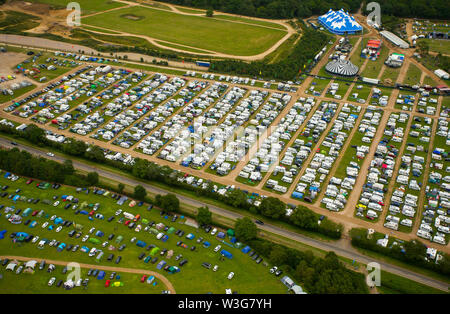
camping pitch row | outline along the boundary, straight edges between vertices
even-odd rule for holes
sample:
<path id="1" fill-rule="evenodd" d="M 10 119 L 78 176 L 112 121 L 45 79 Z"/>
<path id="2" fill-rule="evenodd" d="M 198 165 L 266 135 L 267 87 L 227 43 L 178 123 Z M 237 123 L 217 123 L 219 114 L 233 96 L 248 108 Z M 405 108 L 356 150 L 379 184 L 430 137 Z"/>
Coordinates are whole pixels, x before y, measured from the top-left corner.
<path id="1" fill-rule="evenodd" d="M 284 147 L 289 142 L 291 138 L 304 122 L 308 114 L 315 104 L 314 97 L 305 98 L 301 96 L 294 104 L 292 107 L 274 128 L 268 137 L 264 139 L 258 150 L 239 174 L 238 177 L 248 179 L 252 182 L 259 182 L 269 170 L 270 167 L 277 162 Z M 275 166 L 274 173 L 282 172 L 289 176 L 289 174 L 283 166 Z M 291 181 L 286 178 L 281 181 Z M 290 177 L 294 175 L 293 173 Z"/>

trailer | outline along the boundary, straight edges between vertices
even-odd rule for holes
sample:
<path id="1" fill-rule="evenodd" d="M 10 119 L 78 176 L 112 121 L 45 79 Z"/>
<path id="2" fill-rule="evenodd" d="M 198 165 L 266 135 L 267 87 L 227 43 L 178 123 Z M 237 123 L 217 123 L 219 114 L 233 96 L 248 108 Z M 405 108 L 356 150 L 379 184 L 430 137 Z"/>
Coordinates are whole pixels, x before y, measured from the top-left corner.
<path id="1" fill-rule="evenodd" d="M 196 65 L 198 66 L 205 67 L 210 67 L 210 62 L 202 61 L 196 61 Z"/>

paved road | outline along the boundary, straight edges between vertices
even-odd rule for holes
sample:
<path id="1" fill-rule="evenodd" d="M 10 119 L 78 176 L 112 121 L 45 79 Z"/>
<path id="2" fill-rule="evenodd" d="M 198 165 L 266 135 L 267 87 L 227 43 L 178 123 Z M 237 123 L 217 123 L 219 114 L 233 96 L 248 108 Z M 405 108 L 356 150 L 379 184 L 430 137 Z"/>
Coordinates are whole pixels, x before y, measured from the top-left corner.
<path id="1" fill-rule="evenodd" d="M 387 271 L 444 291 L 448 291 L 450 286 L 446 283 L 385 262 L 378 261 L 361 254 L 351 246 L 348 239 L 344 239 L 334 242 L 325 242 L 315 239 L 309 238 L 303 235 L 266 223 L 257 227 L 263 231 L 279 235 L 304 244 L 326 251 L 334 251 L 337 255 L 366 264 L 376 261 L 380 264 L 382 270 Z M 78 169 L 85 171 L 96 171 L 100 176 L 134 186 L 140 184 L 149 191 L 153 193 L 164 194 L 169 193 L 166 190 L 117 174 L 85 164 L 77 161 L 73 161 L 73 166 Z M 199 207 L 207 205 L 212 213 L 235 220 L 244 216 L 213 205 L 195 200 L 179 194 L 174 193 L 182 202 L 192 206 Z M 31 147 L 19 144 L 16 146 L 10 144 L 10 140 L 0 137 L 0 146 L 5 147 L 17 147 L 36 155 L 62 162 L 66 159 L 57 155 L 53 157 L 47 156 L 45 151 Z"/>
<path id="2" fill-rule="evenodd" d="M 152 275 L 161 280 L 163 283 L 171 293 L 171 294 L 175 294 L 176 292 L 173 286 L 169 280 L 164 276 L 156 272 L 143 269 L 138 269 L 117 267 L 111 266 L 95 265 L 79 263 L 81 268 L 96 269 L 107 271 L 124 272 L 137 274 L 141 274 Z M 0 259 L 4 259 L 7 258 L 11 260 L 24 261 L 36 260 L 39 261 L 44 258 L 34 258 L 18 256 L 0 256 Z M 70 262 L 66 261 L 58 261 L 45 259 L 47 264 L 51 264 L 65 266 Z"/>

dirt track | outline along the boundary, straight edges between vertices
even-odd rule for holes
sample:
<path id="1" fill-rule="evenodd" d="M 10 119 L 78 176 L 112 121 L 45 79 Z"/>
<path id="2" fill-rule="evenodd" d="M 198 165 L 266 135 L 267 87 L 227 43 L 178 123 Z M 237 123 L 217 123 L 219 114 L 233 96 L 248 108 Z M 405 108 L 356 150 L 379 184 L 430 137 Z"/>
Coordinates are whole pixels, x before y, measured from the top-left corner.
<path id="1" fill-rule="evenodd" d="M 169 280 L 164 276 L 159 273 L 147 270 L 141 269 L 125 268 L 109 266 L 99 265 L 97 264 L 95 265 L 79 263 L 82 268 L 97 269 L 107 271 L 123 272 L 137 274 L 141 274 L 152 275 L 161 280 L 161 281 L 167 288 L 171 293 L 171 294 L 175 294 L 176 292 L 173 286 Z M 35 260 L 39 261 L 43 258 L 33 258 L 17 256 L 0 256 L 0 260 L 1 259 L 7 258 L 11 260 L 26 261 Z M 65 266 L 70 262 L 64 261 L 58 261 L 45 259 L 46 263 L 56 265 Z"/>

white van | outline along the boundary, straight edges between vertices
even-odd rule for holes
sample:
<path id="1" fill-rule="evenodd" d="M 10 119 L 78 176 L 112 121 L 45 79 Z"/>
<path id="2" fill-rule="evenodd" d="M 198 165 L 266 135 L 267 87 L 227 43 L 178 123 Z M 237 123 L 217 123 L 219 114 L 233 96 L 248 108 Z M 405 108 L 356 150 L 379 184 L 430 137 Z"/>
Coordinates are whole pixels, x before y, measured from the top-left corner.
<path id="1" fill-rule="evenodd" d="M 430 233 L 423 230 L 418 229 L 420 230 L 417 231 L 417 236 L 430 240 L 431 240 L 431 236 Z"/>
<path id="2" fill-rule="evenodd" d="M 376 203 L 371 202 L 367 205 L 369 209 L 377 210 L 378 211 L 382 211 L 382 206 Z"/>
<path id="3" fill-rule="evenodd" d="M 444 245 L 446 244 L 445 239 L 445 238 L 438 236 L 434 236 L 433 241 L 434 242 Z"/>
<path id="4" fill-rule="evenodd" d="M 398 223 L 391 221 L 387 222 L 384 225 L 384 227 L 395 230 L 398 230 Z"/>

